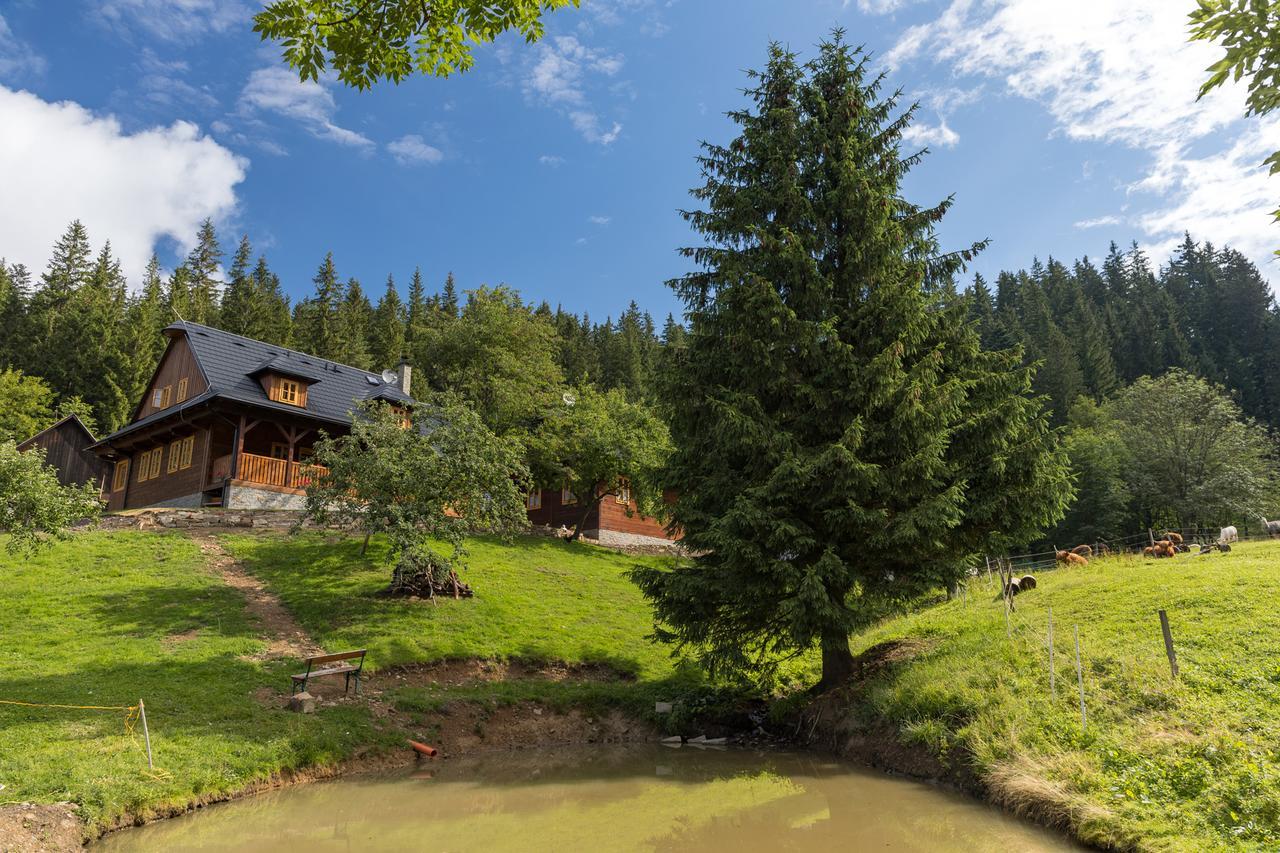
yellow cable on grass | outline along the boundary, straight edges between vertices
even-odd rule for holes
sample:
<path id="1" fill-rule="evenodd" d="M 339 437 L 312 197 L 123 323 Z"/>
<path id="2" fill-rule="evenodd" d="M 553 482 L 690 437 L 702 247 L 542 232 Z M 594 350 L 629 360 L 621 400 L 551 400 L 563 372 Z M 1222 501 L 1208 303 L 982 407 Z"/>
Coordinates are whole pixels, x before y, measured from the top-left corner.
<path id="1" fill-rule="evenodd" d="M 137 710 L 138 706 L 98 706 L 78 705 L 35 703 L 12 700 L 0 700 L 0 704 L 13 705 L 27 707 L 39 707 L 69 709 L 86 710 L 123 711 L 133 712 Z"/>
<path id="2" fill-rule="evenodd" d="M 0 700 L 0 705 L 9 705 L 22 707 L 68 709 L 73 710 L 89 710 L 127 712 L 124 723 L 125 732 L 136 746 L 138 742 L 134 726 L 139 719 L 141 711 L 139 705 L 127 706 L 106 706 L 78 705 L 47 703 L 36 703 L 13 700 Z M 155 772 L 150 772 L 143 774 L 158 781 L 165 781 L 173 777 L 169 772 L 160 768 L 155 768 Z"/>

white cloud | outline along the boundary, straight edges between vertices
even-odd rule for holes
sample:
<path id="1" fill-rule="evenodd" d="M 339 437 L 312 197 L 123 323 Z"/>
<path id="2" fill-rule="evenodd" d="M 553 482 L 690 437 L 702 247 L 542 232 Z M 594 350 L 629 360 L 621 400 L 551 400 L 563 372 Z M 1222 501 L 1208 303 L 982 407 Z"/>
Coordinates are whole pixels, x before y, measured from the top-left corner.
<path id="1" fill-rule="evenodd" d="M 27 75 L 37 75 L 45 72 L 46 64 L 45 59 L 33 50 L 28 44 L 17 38 L 2 15 L 0 15 L 0 78 L 14 78 Z"/>
<path id="2" fill-rule="evenodd" d="M 22 205 L 0 205 L 0 254 L 37 272 L 45 267 L 51 247 L 72 219 L 80 218 L 96 244 L 109 239 L 135 287 L 158 239 L 168 236 L 187 248 L 203 218 L 224 219 L 236 209 L 235 187 L 243 180 L 249 163 L 201 133 L 195 125 L 184 121 L 127 135 L 114 117 L 98 117 L 74 102 L 49 103 L 31 93 L 0 88 L 0 180 L 8 197 L 25 200 Z"/>
<path id="3" fill-rule="evenodd" d="M 603 145 L 609 145 L 621 135 L 622 127 L 620 123 L 614 121 L 609 131 L 602 130 L 599 118 L 595 113 L 587 111 L 571 111 L 569 115 L 570 121 L 586 141 Z"/>
<path id="4" fill-rule="evenodd" d="M 182 104 L 205 110 L 213 110 L 219 106 L 218 100 L 206 86 L 194 86 L 183 79 L 189 68 L 186 62 L 178 60 L 162 60 L 149 48 L 144 48 L 137 65 L 140 72 L 137 82 L 138 94 L 147 101 L 170 111 Z"/>
<path id="5" fill-rule="evenodd" d="M 1131 217 L 1155 247 L 1166 245 L 1190 228 L 1195 236 L 1233 245 L 1260 261 L 1277 237 L 1268 215 L 1280 193 L 1280 181 L 1268 186 L 1264 171 L 1258 168 L 1270 138 L 1273 149 L 1280 123 L 1244 119 L 1244 93 L 1240 87 L 1228 87 L 1195 101 L 1206 67 L 1218 59 L 1222 48 L 1202 42 L 1188 43 L 1185 14 L 1171 14 L 1168 0 L 1079 0 L 1073 3 L 1046 3 L 1041 0 L 953 0 L 935 21 L 909 28 L 886 57 L 895 66 L 919 57 L 948 65 L 957 75 L 1000 78 L 1008 92 L 1043 104 L 1057 124 L 1057 132 L 1076 140 L 1121 144 L 1150 154 L 1150 166 L 1129 188 L 1131 194 L 1149 194 L 1147 212 Z"/>
<path id="6" fill-rule="evenodd" d="M 1119 216 L 1113 215 L 1104 215 L 1097 217 L 1078 221 L 1074 223 L 1074 227 L 1080 229 L 1088 229 L 1113 226 L 1121 224 L 1122 220 Z"/>
<path id="7" fill-rule="evenodd" d="M 857 7 L 862 13 L 880 15 L 893 13 L 913 0 L 856 0 Z M 852 4 L 854 0 L 843 0 L 842 8 L 846 9 Z"/>
<path id="8" fill-rule="evenodd" d="M 624 63 L 623 56 L 583 45 L 575 36 L 561 36 L 541 42 L 534 60 L 522 80 L 522 88 L 528 100 L 558 108 L 566 114 L 577 131 L 589 142 L 606 145 L 616 140 L 621 131 L 621 125 L 614 121 L 610 130 L 602 130 L 602 119 L 588 101 L 587 88 L 595 77 L 613 77 L 619 73 Z"/>
<path id="9" fill-rule="evenodd" d="M 600 226 L 607 226 L 611 221 L 612 217 L 603 215 L 593 215 L 588 217 L 588 221 L 593 224 Z"/>
<path id="10" fill-rule="evenodd" d="M 538 161 L 540 165 L 557 168 L 564 163 L 564 158 L 557 155 L 544 155 L 539 156 Z"/>
<path id="11" fill-rule="evenodd" d="M 238 0 L 95 0 L 95 13 L 100 20 L 112 27 L 127 32 L 141 30 L 154 37 L 172 41 L 184 41 L 198 39 L 210 33 L 218 34 L 239 27 L 248 28 L 253 11 L 247 4 Z"/>
<path id="12" fill-rule="evenodd" d="M 335 124 L 333 119 L 338 107 L 332 94 L 323 84 L 312 81 L 300 82 L 295 72 L 282 67 L 271 67 L 254 70 L 240 95 L 240 108 L 243 113 L 272 112 L 298 121 L 314 136 L 344 145 L 370 150 L 376 145 L 366 136 Z"/>
<path id="13" fill-rule="evenodd" d="M 922 147 L 954 147 L 959 141 L 959 135 L 946 124 L 945 118 L 940 117 L 938 126 L 930 125 L 919 122 L 912 123 L 904 130 L 902 138 L 909 146 Z"/>
<path id="14" fill-rule="evenodd" d="M 410 134 L 401 137 L 387 144 L 387 149 L 399 164 L 404 166 L 424 164 L 435 164 L 440 162 L 444 156 L 440 150 L 426 143 L 422 136 Z"/>

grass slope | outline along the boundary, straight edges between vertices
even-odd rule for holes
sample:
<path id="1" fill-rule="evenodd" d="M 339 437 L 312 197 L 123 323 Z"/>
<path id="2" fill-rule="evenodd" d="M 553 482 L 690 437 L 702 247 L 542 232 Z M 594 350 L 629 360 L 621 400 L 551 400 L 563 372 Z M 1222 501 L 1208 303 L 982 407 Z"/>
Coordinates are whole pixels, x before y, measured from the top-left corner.
<path id="1" fill-rule="evenodd" d="M 921 744 L 950 761 L 971 760 L 998 800 L 1074 824 L 1082 838 L 1097 843 L 1165 850 L 1273 848 L 1280 843 L 1280 543 L 1241 544 L 1230 555 L 1180 556 L 1173 560 L 1104 559 L 1083 568 L 1041 574 L 1038 588 L 1017 598 L 1012 640 L 1007 636 L 1003 607 L 981 580 L 973 584 L 967 602 L 958 600 L 889 622 L 853 638 L 855 654 L 886 642 L 909 641 L 919 651 L 868 680 L 855 694 L 850 720 L 867 729 L 890 722 L 906 741 Z M 1178 682 L 1171 678 L 1156 612 L 1168 610 L 1182 674 Z M 1072 635 L 1079 625 L 1088 723 L 1081 726 Z M 1050 606 L 1055 626 L 1056 698 L 1050 694 L 1047 633 Z"/>
<path id="2" fill-rule="evenodd" d="M 122 712 L 0 706 L 0 801 L 77 801 L 90 828 L 234 791 L 281 770 L 334 763 L 370 746 L 403 744 L 402 736 L 357 705 L 325 706 L 314 717 L 291 714 L 254 699 L 257 690 L 285 691 L 298 662 L 255 660 L 264 645 L 240 595 L 207 570 L 202 553 L 188 537 L 173 533 L 103 532 L 78 535 L 32 558 L 0 556 L 0 699 L 45 704 L 128 706 L 145 699 L 159 773 L 148 774 L 140 733 L 127 734 Z M 670 695 L 674 682 L 698 684 L 676 675 L 666 653 L 643 639 L 651 626 L 648 608 L 623 574 L 635 560 L 586 545 L 570 546 L 540 538 L 472 543 L 473 565 L 466 578 L 478 590 L 473 600 L 431 603 L 386 600 L 375 595 L 388 581 L 381 543 L 375 540 L 366 559 L 359 556 L 360 540 L 305 536 L 225 536 L 225 544 L 270 586 L 327 649 L 369 647 L 372 667 L 474 657 L 607 664 L 632 678 L 592 682 L 527 679 L 504 683 L 400 688 L 388 696 L 419 725 L 450 700 L 501 704 L 533 699 L 554 706 L 625 706 L 634 711 Z"/>
<path id="3" fill-rule="evenodd" d="M 378 596 L 390 580 L 385 542 L 375 537 L 364 557 L 360 557 L 361 540 L 312 534 L 293 536 L 223 536 L 223 545 L 272 590 L 325 649 L 368 647 L 369 665 L 376 668 L 451 659 L 523 659 L 581 664 L 605 664 L 623 673 L 648 680 L 672 674 L 668 652 L 644 639 L 652 629 L 651 609 L 624 573 L 636 563 L 660 558 L 630 557 L 582 543 L 566 543 L 545 537 L 519 537 L 509 542 L 487 539 L 470 540 L 468 567 L 461 575 L 475 590 L 474 598 L 458 602 L 442 598 L 439 604 Z"/>
<path id="4" fill-rule="evenodd" d="M 674 666 L 668 650 L 645 639 L 652 629 L 652 611 L 625 573 L 636 564 L 670 558 L 628 556 L 589 545 L 533 536 L 504 540 L 479 538 L 468 541 L 469 558 L 462 578 L 475 589 L 475 597 L 459 601 L 441 599 L 438 604 L 380 596 L 389 580 L 385 541 L 376 536 L 361 557 L 361 539 L 308 532 L 297 536 L 224 535 L 222 544 L 279 597 L 311 635 L 327 650 L 368 648 L 371 669 L 465 659 L 602 665 L 622 678 L 555 680 L 533 677 L 494 682 L 405 686 L 390 690 L 388 698 L 422 725 L 453 700 L 493 706 L 535 701 L 560 709 L 603 710 L 616 707 L 676 731 L 690 717 L 732 702 L 736 692 L 712 690 L 698 671 Z M 655 701 L 681 699 L 680 712 L 655 719 L 652 713 Z"/>
<path id="5" fill-rule="evenodd" d="M 129 736 L 121 712 L 0 706 L 0 801 L 76 801 L 89 825 L 107 825 L 125 813 L 137 814 L 240 788 L 282 769 L 335 761 L 380 738 L 363 708 L 328 708 L 311 719 L 267 709 L 250 696 L 256 688 L 286 684 L 287 663 L 264 664 L 250 658 L 263 647 L 246 618 L 243 599 L 204 569 L 200 550 L 185 537 L 152 533 L 91 533 L 57 545 L 32 559 L 0 555 L 0 699 L 49 704 L 127 706 L 146 700 L 158 774 L 148 774 L 140 730 Z"/>

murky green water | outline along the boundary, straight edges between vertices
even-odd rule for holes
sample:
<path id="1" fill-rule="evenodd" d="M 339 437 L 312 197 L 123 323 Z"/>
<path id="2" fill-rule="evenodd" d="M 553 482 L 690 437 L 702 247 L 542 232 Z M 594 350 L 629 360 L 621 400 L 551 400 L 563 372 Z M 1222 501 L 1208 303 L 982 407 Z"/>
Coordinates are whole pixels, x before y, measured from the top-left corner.
<path id="1" fill-rule="evenodd" d="M 812 755 L 654 747 L 599 747 L 505 753 L 424 763 L 414 770 L 387 775 L 355 777 L 287 789 L 209 808 L 191 815 L 114 834 L 91 848 L 99 853 L 147 851 L 669 851 L 882 850 L 905 851 L 1056 851 L 1077 849 L 1056 835 L 1017 821 L 970 799 Z"/>

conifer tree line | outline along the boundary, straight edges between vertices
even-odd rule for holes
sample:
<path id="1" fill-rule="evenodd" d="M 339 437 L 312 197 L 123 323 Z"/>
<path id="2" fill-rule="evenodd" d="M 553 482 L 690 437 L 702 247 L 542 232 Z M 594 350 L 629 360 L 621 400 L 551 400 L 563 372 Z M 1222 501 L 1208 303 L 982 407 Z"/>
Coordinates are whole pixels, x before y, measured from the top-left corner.
<path id="1" fill-rule="evenodd" d="M 1028 362 L 1040 361 L 1033 389 L 1049 398 L 1055 423 L 1066 424 L 1073 403 L 1082 396 L 1099 402 L 1143 376 L 1157 377 L 1175 368 L 1200 376 L 1228 390 L 1245 414 L 1275 430 L 1280 428 L 1280 312 L 1268 284 L 1254 264 L 1238 251 L 1186 237 L 1169 260 L 1158 268 L 1135 243 L 1124 251 L 1113 243 L 1100 265 L 1087 257 L 1068 264 L 1050 257 L 1046 262 L 1034 261 L 1029 269 L 999 273 L 993 286 L 979 274 L 969 290 L 970 316 L 978 323 L 985 348 L 994 349 L 1023 345 Z"/>
<path id="2" fill-rule="evenodd" d="M 1062 427 L 1077 492 L 1066 517 L 1032 548 L 1112 540 L 1153 528 L 1259 523 L 1261 517 L 1275 514 L 1280 500 L 1280 468 L 1275 439 L 1280 427 L 1280 309 L 1259 269 L 1240 252 L 1186 236 L 1169 260 L 1157 269 L 1136 243 L 1123 251 L 1113 243 L 1099 266 L 1087 257 L 1068 265 L 1052 258 L 1016 272 L 1000 272 L 993 287 L 979 275 L 968 292 L 969 316 L 976 322 L 986 349 L 1022 347 L 1025 364 L 1037 363 L 1032 389 L 1048 400 L 1053 422 Z"/>
<path id="3" fill-rule="evenodd" d="M 526 305 L 515 290 L 502 286 L 463 293 L 451 273 L 437 289 L 427 285 L 420 270 L 412 271 L 403 297 L 392 274 L 373 294 L 356 278 L 342 276 L 331 252 L 318 265 L 307 296 L 292 303 L 264 254 L 256 253 L 246 235 L 228 253 L 210 220 L 202 224 L 187 258 L 167 275 L 153 254 L 141 281 L 130 287 L 108 240 L 96 249 L 84 225 L 75 220 L 55 244 L 46 269 L 37 275 L 23 265 L 0 260 L 0 370 L 43 382 L 52 400 L 48 416 L 74 411 L 105 433 L 126 423 L 167 343 L 160 331 L 181 318 L 375 372 L 395 365 L 404 357 L 415 367 L 416 381 L 441 391 L 462 380 L 460 373 L 481 374 L 477 365 L 458 362 L 484 360 L 467 342 L 479 328 L 510 335 L 524 350 L 510 354 L 525 363 L 509 365 L 513 380 L 526 381 L 523 371 L 554 386 L 590 384 L 604 391 L 620 389 L 636 401 L 653 401 L 657 366 L 664 343 L 677 340 L 685 330 L 669 315 L 661 327 L 633 302 L 617 317 L 598 321 L 546 304 Z"/>

